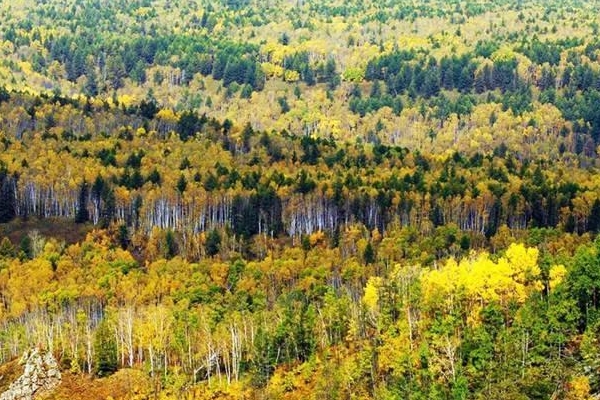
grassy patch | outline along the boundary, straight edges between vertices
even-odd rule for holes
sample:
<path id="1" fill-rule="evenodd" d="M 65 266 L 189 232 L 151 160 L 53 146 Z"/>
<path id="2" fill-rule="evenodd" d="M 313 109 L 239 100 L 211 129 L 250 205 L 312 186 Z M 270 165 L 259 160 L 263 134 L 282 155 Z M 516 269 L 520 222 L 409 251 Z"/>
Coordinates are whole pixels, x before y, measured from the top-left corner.
<path id="1" fill-rule="evenodd" d="M 63 373 L 62 381 L 55 391 L 49 394 L 45 398 L 46 400 L 87 399 L 122 399 L 149 398 L 151 391 L 152 384 L 150 378 L 142 371 L 130 369 L 124 369 L 111 376 L 106 378 L 96 379 L 86 376 L 68 373 Z"/>
<path id="2" fill-rule="evenodd" d="M 46 219 L 30 218 L 26 220 L 16 219 L 10 223 L 0 224 L 0 238 L 4 237 L 8 237 L 14 245 L 18 245 L 22 239 L 35 230 L 42 236 L 48 238 L 54 238 L 59 241 L 63 241 L 68 244 L 72 244 L 83 240 L 88 232 L 94 228 L 88 224 L 75 224 L 74 222 L 63 219 L 53 218 Z"/>
<path id="3" fill-rule="evenodd" d="M 24 370 L 23 365 L 20 365 L 18 358 L 0 366 L 0 393 L 2 393 L 8 389 L 11 383 L 15 381 L 23 374 Z"/>

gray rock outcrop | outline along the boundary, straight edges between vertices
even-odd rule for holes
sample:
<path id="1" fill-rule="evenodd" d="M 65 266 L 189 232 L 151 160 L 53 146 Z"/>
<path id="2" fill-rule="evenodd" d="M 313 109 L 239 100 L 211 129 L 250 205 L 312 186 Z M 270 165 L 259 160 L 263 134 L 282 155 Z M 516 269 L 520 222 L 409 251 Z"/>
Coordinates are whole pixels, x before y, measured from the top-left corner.
<path id="1" fill-rule="evenodd" d="M 61 381 L 61 374 L 59 370 L 57 362 L 52 353 L 36 349 L 25 352 L 20 362 L 24 365 L 24 373 L 15 381 L 10 386 L 5 392 L 0 395 L 0 400 L 31 400 L 36 398 L 40 395 L 48 392 L 54 389 Z"/>

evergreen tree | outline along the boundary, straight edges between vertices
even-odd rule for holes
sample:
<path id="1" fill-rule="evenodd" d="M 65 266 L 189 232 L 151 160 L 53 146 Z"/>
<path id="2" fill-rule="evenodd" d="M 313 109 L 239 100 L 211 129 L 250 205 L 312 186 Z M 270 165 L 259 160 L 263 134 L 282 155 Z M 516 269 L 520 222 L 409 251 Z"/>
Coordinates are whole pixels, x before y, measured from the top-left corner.
<path id="1" fill-rule="evenodd" d="M 94 336 L 95 370 L 96 374 L 100 377 L 107 376 L 117 371 L 118 365 L 117 343 L 108 323 L 106 320 L 102 320 L 97 329 Z"/>
<path id="2" fill-rule="evenodd" d="M 129 239 L 129 233 L 126 225 L 125 224 L 121 224 L 118 228 L 117 235 L 117 241 L 123 250 L 127 249 L 130 240 Z"/>
<path id="3" fill-rule="evenodd" d="M 87 182 L 84 180 L 80 187 L 80 191 L 78 201 L 78 205 L 76 214 L 75 219 L 75 223 L 81 224 L 87 222 L 89 219 L 89 213 L 87 208 L 87 204 L 89 188 Z"/>
<path id="4" fill-rule="evenodd" d="M 93 66 L 87 69 L 86 75 L 86 79 L 84 87 L 84 93 L 88 96 L 93 97 L 98 95 L 98 89 L 97 76 Z"/>
<path id="5" fill-rule="evenodd" d="M 201 121 L 196 112 L 190 111 L 184 111 L 181 115 L 177 125 L 177 131 L 182 141 L 184 141 L 195 135 L 201 128 Z"/>
<path id="6" fill-rule="evenodd" d="M 107 60 L 106 68 L 107 72 L 107 82 L 112 89 L 116 90 L 122 87 L 124 82 L 124 78 L 127 76 L 125 67 L 121 56 L 109 56 Z"/>
<path id="7" fill-rule="evenodd" d="M 250 99 L 252 95 L 253 89 L 251 85 L 249 84 L 244 84 L 240 92 L 240 97 L 244 99 Z"/>
<path id="8" fill-rule="evenodd" d="M 593 204 L 588 221 L 588 230 L 592 232 L 598 232 L 600 229 L 600 200 L 596 199 Z"/>
<path id="9" fill-rule="evenodd" d="M 256 333 L 252 358 L 251 357 L 250 369 L 252 376 L 251 382 L 253 386 L 259 388 L 263 387 L 268 383 L 269 379 L 273 372 L 277 363 L 278 355 L 278 350 L 272 338 L 262 325 L 259 325 Z"/>
<path id="10" fill-rule="evenodd" d="M 153 119 L 158 112 L 159 110 L 158 104 L 154 98 L 149 96 L 150 97 L 146 100 L 142 100 L 142 101 L 139 106 L 139 114 L 148 119 Z"/>
<path id="11" fill-rule="evenodd" d="M 15 184 L 14 178 L 9 176 L 6 166 L 0 163 L 0 223 L 10 222 L 16 215 L 16 207 Z"/>
<path id="12" fill-rule="evenodd" d="M 116 200 L 114 192 L 112 188 L 108 186 L 104 186 L 102 196 L 103 206 L 101 210 L 100 221 L 100 228 L 107 228 L 112 220 L 114 216 L 116 208 Z"/>
<path id="13" fill-rule="evenodd" d="M 211 257 L 216 255 L 219 253 L 221 244 L 221 235 L 215 228 L 208 233 L 205 246 L 206 254 Z"/>
<path id="14" fill-rule="evenodd" d="M 31 236 L 24 236 L 21 241 L 19 245 L 19 254 L 20 252 L 19 258 L 24 259 L 31 259 L 33 258 L 33 254 L 32 241 L 30 237 Z"/>
<path id="15" fill-rule="evenodd" d="M 363 259 L 366 265 L 375 263 L 375 251 L 370 241 L 366 246 L 364 251 L 363 254 Z"/>
<path id="16" fill-rule="evenodd" d="M 149 174 L 147 178 L 146 179 L 147 182 L 150 182 L 159 186 L 161 185 L 161 178 L 160 174 L 156 168 L 156 166 Z"/>
<path id="17" fill-rule="evenodd" d="M 6 237 L 4 237 L 0 242 L 0 257 L 12 258 L 15 254 L 15 249 L 10 240 Z"/>
<path id="18" fill-rule="evenodd" d="M 182 174 L 181 174 L 176 185 L 177 190 L 182 196 L 185 191 L 187 187 L 187 181 L 184 175 Z"/>
<path id="19" fill-rule="evenodd" d="M 174 257 L 178 254 L 178 249 L 177 242 L 175 236 L 175 235 L 172 230 L 168 230 L 165 236 L 165 240 L 164 255 L 166 259 L 170 259 Z"/>
<path id="20" fill-rule="evenodd" d="M 241 135 L 242 139 L 243 152 L 249 152 L 250 150 L 250 143 L 251 139 L 254 135 L 254 131 L 250 123 L 248 122 L 247 122 L 243 130 Z"/>

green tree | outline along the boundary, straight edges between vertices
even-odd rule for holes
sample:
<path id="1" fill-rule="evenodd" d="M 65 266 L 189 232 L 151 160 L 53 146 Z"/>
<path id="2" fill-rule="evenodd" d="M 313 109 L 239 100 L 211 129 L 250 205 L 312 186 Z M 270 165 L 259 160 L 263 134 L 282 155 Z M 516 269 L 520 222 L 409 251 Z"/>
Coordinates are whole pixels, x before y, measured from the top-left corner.
<path id="1" fill-rule="evenodd" d="M 250 364 L 251 380 L 253 386 L 259 388 L 264 387 L 268 382 L 276 366 L 278 355 L 278 350 L 273 342 L 273 340 L 269 333 L 262 324 L 259 326 L 255 335 L 253 352 Z"/>
<path id="2" fill-rule="evenodd" d="M 375 256 L 375 251 L 370 241 L 366 246 L 363 253 L 363 259 L 366 265 L 367 264 L 372 264 L 376 261 Z"/>
<path id="3" fill-rule="evenodd" d="M 588 221 L 588 230 L 592 232 L 598 232 L 600 229 L 600 200 L 596 199 L 593 204 Z"/>
<path id="4" fill-rule="evenodd" d="M 33 250 L 32 241 L 29 235 L 25 235 L 22 239 L 19 245 L 19 258 L 24 259 L 31 259 L 33 256 Z"/>
<path id="5" fill-rule="evenodd" d="M 6 166 L 0 162 L 0 223 L 5 223 L 10 221 L 16 217 L 16 208 L 15 183 L 14 178 L 9 176 Z"/>
<path id="6" fill-rule="evenodd" d="M 102 196 L 103 206 L 101 210 L 100 219 L 100 227 L 105 229 L 109 226 L 113 219 L 116 211 L 116 200 L 114 190 L 106 184 L 103 189 Z"/>
<path id="7" fill-rule="evenodd" d="M 576 300 L 581 316 L 581 320 L 579 324 L 579 328 L 582 332 L 590 324 L 596 323 L 600 314 L 600 239 L 596 239 L 594 246 L 586 246 L 579 248 L 573 260 L 573 265 L 567 277 L 567 283 L 570 295 Z"/>
<path id="8" fill-rule="evenodd" d="M 177 131 L 180 137 L 183 141 L 187 140 L 195 135 L 201 129 L 202 125 L 202 121 L 199 117 L 197 113 L 192 111 L 184 111 L 181 115 L 177 124 Z"/>
<path id="9" fill-rule="evenodd" d="M 11 242 L 7 237 L 4 237 L 0 243 L 0 257 L 3 257 L 10 258 L 14 257 L 15 251 L 14 247 Z"/>
<path id="10" fill-rule="evenodd" d="M 107 58 L 106 69 L 107 83 L 111 88 L 115 90 L 121 88 L 123 85 L 123 79 L 127 76 L 125 66 L 121 56 L 110 56 Z"/>
<path id="11" fill-rule="evenodd" d="M 95 374 L 100 377 L 107 376 L 117 371 L 118 365 L 117 343 L 112 330 L 107 320 L 103 319 L 98 326 L 94 336 Z"/>
<path id="12" fill-rule="evenodd" d="M 216 255 L 219 253 L 221 244 L 221 235 L 215 228 L 208 233 L 205 246 L 206 254 L 211 257 Z"/>
<path id="13" fill-rule="evenodd" d="M 168 230 L 166 233 L 165 237 L 164 248 L 164 257 L 168 259 L 170 259 L 174 257 L 178 254 L 178 248 L 177 243 L 174 232 L 172 230 Z"/>
<path id="14" fill-rule="evenodd" d="M 80 187 L 80 191 L 78 201 L 78 205 L 76 214 L 75 219 L 75 223 L 81 224 L 87 222 L 89 219 L 89 212 L 87 208 L 87 204 L 89 189 L 88 183 L 84 180 Z"/>
<path id="15" fill-rule="evenodd" d="M 88 96 L 93 97 L 98 95 L 98 86 L 96 73 L 92 65 L 87 71 L 86 74 L 86 80 L 84 86 L 84 93 Z"/>
<path id="16" fill-rule="evenodd" d="M 183 194 L 185 191 L 187 187 L 187 181 L 184 175 L 182 173 L 179 178 L 176 186 L 177 190 L 180 194 Z"/>

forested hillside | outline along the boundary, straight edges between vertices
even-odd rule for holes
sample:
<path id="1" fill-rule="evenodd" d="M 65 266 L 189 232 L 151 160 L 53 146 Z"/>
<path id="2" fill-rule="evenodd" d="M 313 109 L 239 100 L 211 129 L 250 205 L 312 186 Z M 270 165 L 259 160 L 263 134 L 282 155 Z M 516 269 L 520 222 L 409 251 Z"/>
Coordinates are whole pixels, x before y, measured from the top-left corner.
<path id="1" fill-rule="evenodd" d="M 19 373 L 15 360 L 34 345 L 50 350 L 59 361 L 64 381 L 49 399 L 193 399 L 594 399 L 600 394 L 600 83 L 599 1 L 300 1 L 24 0 L 0 2 L 0 365 L 0 391 Z"/>

